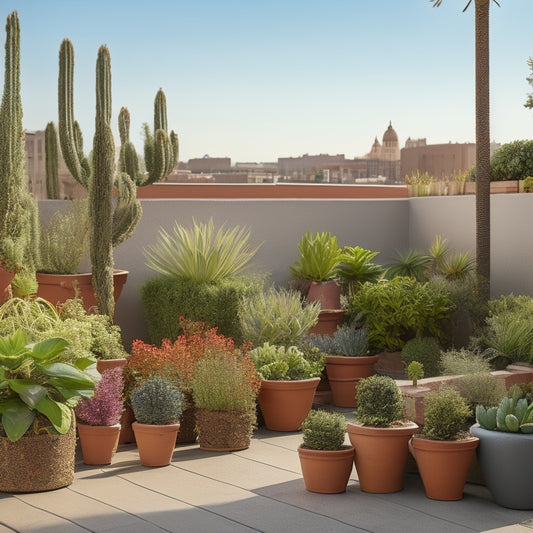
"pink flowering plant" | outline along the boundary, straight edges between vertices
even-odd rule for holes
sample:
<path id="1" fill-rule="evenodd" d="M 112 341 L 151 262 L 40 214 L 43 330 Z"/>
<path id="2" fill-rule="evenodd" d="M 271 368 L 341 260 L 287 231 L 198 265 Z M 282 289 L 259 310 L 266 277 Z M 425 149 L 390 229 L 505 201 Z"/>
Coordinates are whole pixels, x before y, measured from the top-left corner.
<path id="1" fill-rule="evenodd" d="M 117 424 L 120 420 L 123 408 L 123 385 L 122 368 L 112 368 L 103 372 L 101 379 L 96 385 L 94 391 L 94 395 L 90 398 L 83 398 L 78 404 L 75 409 L 77 419 L 82 423 L 95 426 L 109 426 Z"/>

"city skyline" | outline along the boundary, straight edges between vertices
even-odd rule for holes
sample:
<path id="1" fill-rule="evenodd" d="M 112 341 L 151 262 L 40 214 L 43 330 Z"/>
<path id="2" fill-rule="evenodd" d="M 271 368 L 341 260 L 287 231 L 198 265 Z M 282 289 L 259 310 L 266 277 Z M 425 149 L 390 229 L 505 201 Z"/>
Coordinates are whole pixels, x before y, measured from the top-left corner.
<path id="1" fill-rule="evenodd" d="M 111 52 L 115 144 L 119 144 L 116 122 L 121 105 L 128 107 L 132 116 L 132 137 L 139 150 L 142 146 L 141 123 L 152 123 L 153 99 L 160 86 L 167 95 L 169 126 L 180 135 L 180 161 L 204 156 L 231 158 L 232 162 L 276 161 L 278 157 L 296 157 L 303 154 L 345 154 L 347 158 L 360 157 L 369 152 L 375 136 L 380 142 L 390 120 L 403 147 L 407 138 L 427 138 L 428 144 L 475 142 L 474 91 L 474 6 L 461 13 L 468 0 L 447 0 L 436 10 L 428 0 L 381 0 L 377 2 L 353 0 L 270 2 L 264 6 L 242 0 L 185 2 L 172 0 L 93 2 L 5 0 L 3 18 L 16 8 L 21 22 L 21 87 L 25 129 L 42 130 L 50 120 L 57 122 L 57 84 L 59 44 L 67 36 L 75 48 L 75 115 L 83 130 L 86 153 L 91 147 L 94 128 L 94 72 L 98 47 L 105 43 Z M 531 87 L 525 79 L 531 74 L 526 61 L 533 53 L 533 37 L 528 27 L 533 14 L 532 0 L 502 0 L 500 9 L 491 2 L 491 140 L 502 143 L 533 137 L 533 112 L 523 107 Z"/>

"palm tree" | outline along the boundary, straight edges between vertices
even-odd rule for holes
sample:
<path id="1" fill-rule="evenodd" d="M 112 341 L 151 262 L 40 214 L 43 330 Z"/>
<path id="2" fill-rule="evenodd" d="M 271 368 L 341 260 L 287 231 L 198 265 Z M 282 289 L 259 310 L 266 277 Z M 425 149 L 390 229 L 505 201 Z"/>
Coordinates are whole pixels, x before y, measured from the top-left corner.
<path id="1" fill-rule="evenodd" d="M 479 294 L 483 301 L 487 301 L 490 296 L 490 128 L 489 69 L 489 12 L 490 0 L 474 0 L 475 12 L 475 52 L 476 72 L 475 76 L 476 98 L 476 254 L 476 271 L 479 282 L 478 288 Z M 430 0 L 435 8 L 440 6 L 443 0 Z M 468 0 L 463 12 L 470 6 L 473 0 Z M 497 0 L 492 0 L 498 5 Z"/>

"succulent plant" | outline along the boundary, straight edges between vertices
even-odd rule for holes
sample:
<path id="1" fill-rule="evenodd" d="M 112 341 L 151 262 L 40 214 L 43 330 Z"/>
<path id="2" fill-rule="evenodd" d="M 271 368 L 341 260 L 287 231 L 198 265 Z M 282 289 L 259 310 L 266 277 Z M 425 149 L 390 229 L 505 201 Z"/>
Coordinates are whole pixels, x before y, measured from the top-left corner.
<path id="1" fill-rule="evenodd" d="M 303 445 L 308 448 L 319 450 L 338 450 L 344 445 L 345 435 L 347 425 L 345 417 L 340 413 L 322 410 L 311 410 L 309 414 L 302 425 L 303 441 Z"/>
<path id="2" fill-rule="evenodd" d="M 311 343 L 325 353 L 335 355 L 341 355 L 349 357 L 358 357 L 367 355 L 368 351 L 368 330 L 365 328 L 359 328 L 352 325 L 344 324 L 338 328 L 332 336 L 328 335 L 311 335 L 310 338 Z"/>
<path id="3" fill-rule="evenodd" d="M 402 361 L 407 367 L 412 361 L 417 361 L 423 365 L 426 377 L 433 377 L 439 375 L 441 354 L 441 349 L 437 341 L 432 337 L 416 337 L 406 342 L 402 349 Z"/>
<path id="4" fill-rule="evenodd" d="M 182 392 L 168 380 L 160 376 L 156 376 L 148 379 L 142 384 L 134 388 L 131 397 L 131 405 L 134 412 L 135 418 L 140 424 L 163 425 L 172 424 L 177 422 L 181 416 L 182 412 Z"/>
<path id="5" fill-rule="evenodd" d="M 408 379 L 412 380 L 414 388 L 415 386 L 416 388 L 418 379 L 422 379 L 424 376 L 424 369 L 423 364 L 417 361 L 413 361 L 407 366 L 407 371 Z"/>
<path id="6" fill-rule="evenodd" d="M 479 404 L 476 408 L 476 420 L 482 428 L 489 430 L 496 430 L 506 432 L 520 432 L 529 434 L 533 433 L 533 403 L 529 404 L 526 398 L 518 398 L 504 397 L 499 406 L 487 409 Z"/>
<path id="7" fill-rule="evenodd" d="M 374 375 L 367 378 L 364 378 L 359 381 L 357 389 L 357 418 L 359 422 L 365 425 L 377 427 L 386 427 L 402 418 L 403 410 L 402 394 L 394 379 L 388 376 Z"/>

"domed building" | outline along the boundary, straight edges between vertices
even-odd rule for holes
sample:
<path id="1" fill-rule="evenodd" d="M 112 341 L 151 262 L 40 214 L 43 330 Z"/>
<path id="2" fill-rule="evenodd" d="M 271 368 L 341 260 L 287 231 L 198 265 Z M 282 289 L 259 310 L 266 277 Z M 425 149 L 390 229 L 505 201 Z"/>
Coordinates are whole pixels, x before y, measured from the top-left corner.
<path id="1" fill-rule="evenodd" d="M 370 151 L 364 158 L 367 162 L 367 173 L 369 178 L 386 178 L 386 183 L 396 183 L 401 182 L 400 175 L 400 148 L 398 136 L 390 121 L 388 128 L 383 135 L 381 145 L 376 137 Z"/>

